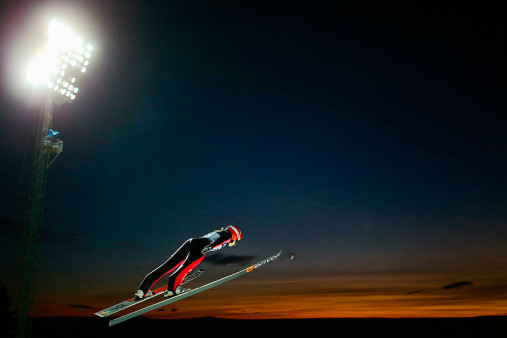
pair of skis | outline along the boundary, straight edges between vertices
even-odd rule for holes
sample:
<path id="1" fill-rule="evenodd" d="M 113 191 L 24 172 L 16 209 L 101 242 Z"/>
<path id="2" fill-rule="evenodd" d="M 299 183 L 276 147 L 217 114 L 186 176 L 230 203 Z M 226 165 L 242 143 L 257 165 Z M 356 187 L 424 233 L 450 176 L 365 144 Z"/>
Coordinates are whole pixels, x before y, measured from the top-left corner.
<path id="1" fill-rule="evenodd" d="M 109 327 L 145 313 L 167 305 L 180 300 L 209 289 L 241 276 L 246 274 L 254 270 L 279 257 L 281 253 L 281 251 L 276 254 L 261 261 L 255 264 L 223 278 L 199 287 L 150 305 L 120 317 L 110 320 Z M 164 293 L 166 286 L 153 291 L 152 293 L 140 300 L 130 299 L 96 313 L 96 316 L 105 317 L 118 312 L 143 301 Z M 186 277 L 185 282 L 188 282 L 200 276 L 205 271 L 197 270 L 196 272 Z"/>

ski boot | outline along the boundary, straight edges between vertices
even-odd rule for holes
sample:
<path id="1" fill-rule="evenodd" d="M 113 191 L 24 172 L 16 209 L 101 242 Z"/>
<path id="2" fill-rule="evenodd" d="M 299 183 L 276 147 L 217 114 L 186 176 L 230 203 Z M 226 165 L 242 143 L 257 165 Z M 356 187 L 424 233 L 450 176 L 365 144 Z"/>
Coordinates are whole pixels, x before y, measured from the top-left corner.
<path id="1" fill-rule="evenodd" d="M 136 301 L 141 300 L 144 296 L 144 292 L 141 290 L 137 290 L 135 294 L 134 301 Z"/>
<path id="2" fill-rule="evenodd" d="M 175 290 L 173 291 L 167 290 L 164 292 L 164 296 L 165 298 L 169 298 L 183 293 L 186 292 L 190 291 L 190 289 L 188 288 L 182 288 L 181 286 L 177 286 Z"/>

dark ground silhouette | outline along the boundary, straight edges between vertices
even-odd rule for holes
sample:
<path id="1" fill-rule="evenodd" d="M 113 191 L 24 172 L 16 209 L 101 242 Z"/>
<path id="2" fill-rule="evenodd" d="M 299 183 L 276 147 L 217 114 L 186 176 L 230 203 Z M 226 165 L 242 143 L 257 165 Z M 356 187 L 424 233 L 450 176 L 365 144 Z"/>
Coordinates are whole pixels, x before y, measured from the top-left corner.
<path id="1" fill-rule="evenodd" d="M 410 337 L 455 337 L 464 338 L 469 337 L 502 338 L 507 337 L 507 316 L 494 316 L 490 317 L 430 319 L 426 318 L 416 319 L 296 319 L 270 320 L 235 320 L 211 318 L 168 320 L 136 318 L 109 328 L 107 319 L 101 318 L 34 318 L 32 326 L 32 337 L 70 337 L 74 338 L 83 337 L 138 337 L 142 338 L 153 337 L 206 337 L 225 336 L 237 338 L 252 337 L 258 338 L 275 337 L 291 337 L 295 336 L 312 338 L 329 337 Z"/>

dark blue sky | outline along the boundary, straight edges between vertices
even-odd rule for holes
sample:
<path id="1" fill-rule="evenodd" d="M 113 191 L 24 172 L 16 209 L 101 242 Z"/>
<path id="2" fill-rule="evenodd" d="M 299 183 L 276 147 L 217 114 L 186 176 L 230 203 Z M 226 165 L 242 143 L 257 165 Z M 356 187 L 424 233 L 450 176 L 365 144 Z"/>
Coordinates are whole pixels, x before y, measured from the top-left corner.
<path id="1" fill-rule="evenodd" d="M 52 128 L 61 132 L 65 150 L 49 170 L 42 247 L 43 267 L 62 280 L 84 279 L 93 284 L 119 285 L 124 293 L 137 286 L 138 279 L 167 257 L 184 240 L 233 222 L 242 228 L 245 240 L 229 254 L 266 256 L 281 249 L 295 252 L 300 276 L 313 267 L 335 272 L 356 271 L 360 273 L 451 266 L 449 278 L 466 278 L 452 271 L 452 265 L 469 270 L 505 262 L 507 245 L 505 113 L 505 12 L 495 3 L 432 2 L 407 5 L 392 3 L 257 1 L 227 2 L 122 1 L 118 2 L 93 2 L 79 7 L 66 2 L 65 15 L 77 15 L 79 23 L 93 21 L 89 34 L 96 40 L 95 57 L 75 103 L 56 107 Z M 22 143 L 27 116 L 38 110 L 18 99 L 6 80 L 8 71 L 3 71 L 0 145 L 8 174 L 2 176 L 2 219 L 10 219 L 23 150 Z M 17 37 L 14 18 L 23 18 L 25 24 L 37 10 L 22 2 L 4 6 L 2 39 L 10 46 Z M 506 278 L 489 274 L 489 283 L 504 285 Z M 4 68 L 12 64 L 7 47 L 2 47 Z"/>

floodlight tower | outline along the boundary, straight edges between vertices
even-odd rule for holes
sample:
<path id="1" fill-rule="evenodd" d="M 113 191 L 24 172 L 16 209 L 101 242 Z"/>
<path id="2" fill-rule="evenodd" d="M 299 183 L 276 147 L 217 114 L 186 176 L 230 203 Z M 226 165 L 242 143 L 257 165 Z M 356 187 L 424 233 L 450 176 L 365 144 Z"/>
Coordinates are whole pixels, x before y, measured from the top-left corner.
<path id="1" fill-rule="evenodd" d="M 78 85 L 80 77 L 85 73 L 89 64 L 93 48 L 91 44 L 84 43 L 83 39 L 66 26 L 56 21 L 52 21 L 49 26 L 47 45 L 28 67 L 27 80 L 32 84 L 42 88 L 44 96 L 39 115 L 39 121 L 35 138 L 35 148 L 29 194 L 26 206 L 26 213 L 24 221 L 24 249 L 22 257 L 21 278 L 17 302 L 16 337 L 30 336 L 30 324 L 26 317 L 31 301 L 34 279 L 36 272 L 37 255 L 42 222 L 47 170 L 63 149 L 63 142 L 55 137 L 58 133 L 51 130 L 51 125 L 54 106 L 75 100 L 79 90 Z"/>

